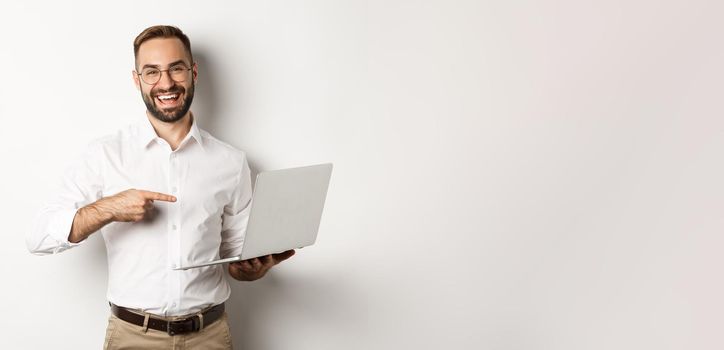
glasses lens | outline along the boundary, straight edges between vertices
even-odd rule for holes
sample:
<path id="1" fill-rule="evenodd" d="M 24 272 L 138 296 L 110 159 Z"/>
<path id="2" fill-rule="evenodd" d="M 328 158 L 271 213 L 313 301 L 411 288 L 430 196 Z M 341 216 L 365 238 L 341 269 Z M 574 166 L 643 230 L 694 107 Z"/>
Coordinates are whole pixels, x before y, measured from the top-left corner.
<path id="1" fill-rule="evenodd" d="M 144 69 L 141 73 L 141 76 L 144 82 L 148 84 L 154 84 L 158 82 L 160 78 L 161 73 L 160 70 L 153 68 L 146 68 L 148 69 Z"/>
<path id="2" fill-rule="evenodd" d="M 186 67 L 182 66 L 175 66 L 173 67 L 172 67 L 168 70 L 169 74 L 174 81 L 178 82 L 182 82 L 186 79 L 188 70 Z"/>

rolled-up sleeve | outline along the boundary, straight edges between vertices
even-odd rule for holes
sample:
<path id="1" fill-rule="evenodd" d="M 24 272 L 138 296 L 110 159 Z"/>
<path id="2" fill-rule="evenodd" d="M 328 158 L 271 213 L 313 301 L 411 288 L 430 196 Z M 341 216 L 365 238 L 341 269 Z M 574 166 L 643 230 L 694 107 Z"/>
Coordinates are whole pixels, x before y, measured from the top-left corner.
<path id="1" fill-rule="evenodd" d="M 238 180 L 231 197 L 231 201 L 224 208 L 222 219 L 222 241 L 220 247 L 220 257 L 225 258 L 237 256 L 241 255 L 242 249 L 250 212 L 252 199 L 251 176 L 246 157 L 243 156 L 241 170 L 238 175 Z"/>
<path id="2" fill-rule="evenodd" d="M 81 156 L 67 168 L 54 198 L 47 202 L 36 216 L 31 229 L 26 236 L 26 244 L 29 251 L 37 255 L 45 255 L 58 253 L 83 243 L 70 243 L 68 239 L 76 212 L 80 208 L 94 202 L 102 197 L 102 169 L 101 146 L 97 141 L 89 145 Z"/>

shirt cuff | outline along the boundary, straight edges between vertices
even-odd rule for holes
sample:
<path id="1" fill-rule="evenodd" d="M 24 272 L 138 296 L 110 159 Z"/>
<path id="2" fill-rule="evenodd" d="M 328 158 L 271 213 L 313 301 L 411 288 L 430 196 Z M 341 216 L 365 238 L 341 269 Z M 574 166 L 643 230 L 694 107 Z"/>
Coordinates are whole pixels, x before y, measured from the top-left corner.
<path id="1" fill-rule="evenodd" d="M 62 247 L 73 247 L 82 244 L 83 241 L 77 243 L 73 243 L 68 240 L 71 230 L 74 218 L 78 210 L 76 209 L 66 209 L 57 211 L 50 221 L 48 226 L 49 230 L 49 236 L 51 237 L 61 244 Z"/>

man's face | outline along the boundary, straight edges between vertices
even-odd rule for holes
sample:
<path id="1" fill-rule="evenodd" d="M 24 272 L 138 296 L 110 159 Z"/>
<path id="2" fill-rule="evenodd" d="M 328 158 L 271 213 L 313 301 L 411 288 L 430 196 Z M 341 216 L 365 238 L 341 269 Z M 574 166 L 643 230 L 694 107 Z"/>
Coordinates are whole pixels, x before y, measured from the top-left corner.
<path id="1" fill-rule="evenodd" d="M 192 62 L 181 41 L 176 38 L 156 38 L 144 42 L 139 48 L 136 59 L 136 65 L 137 71 L 133 72 L 134 81 L 141 94 L 148 111 L 152 116 L 161 121 L 171 123 L 178 121 L 188 113 L 193 99 L 195 82 L 197 75 L 197 67 Z M 152 68 L 161 70 L 160 79 L 155 83 L 149 84 L 136 74 Z M 193 69 L 191 71 L 185 70 L 183 75 L 169 73 L 176 68 L 177 74 L 181 67 Z M 178 83 L 174 79 L 183 81 Z"/>

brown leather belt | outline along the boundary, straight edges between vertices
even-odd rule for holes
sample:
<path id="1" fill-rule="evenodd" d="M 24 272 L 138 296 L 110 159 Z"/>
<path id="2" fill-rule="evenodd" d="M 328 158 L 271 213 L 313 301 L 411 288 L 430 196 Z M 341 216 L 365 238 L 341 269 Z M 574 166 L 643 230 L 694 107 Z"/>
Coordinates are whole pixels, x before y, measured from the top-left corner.
<path id="1" fill-rule="evenodd" d="M 202 313 L 191 316 L 184 318 L 171 321 L 159 318 L 149 314 L 147 324 L 148 328 L 166 332 L 170 335 L 183 334 L 198 331 L 210 325 L 214 322 L 221 318 L 225 311 L 224 302 L 208 309 Z M 131 310 L 111 303 L 111 310 L 114 315 L 120 319 L 138 326 L 145 327 L 144 322 L 147 316 Z"/>

